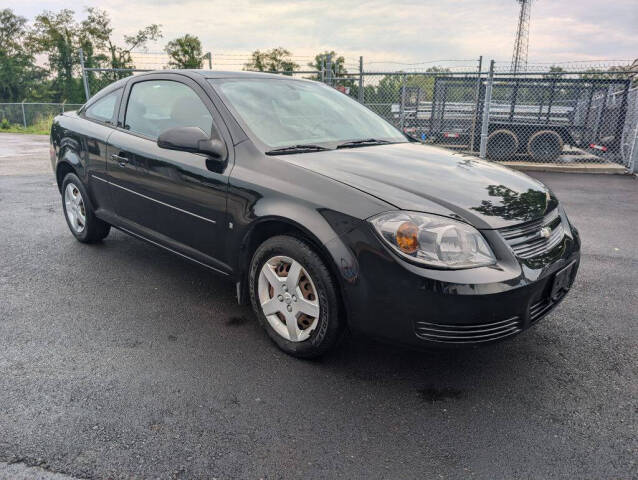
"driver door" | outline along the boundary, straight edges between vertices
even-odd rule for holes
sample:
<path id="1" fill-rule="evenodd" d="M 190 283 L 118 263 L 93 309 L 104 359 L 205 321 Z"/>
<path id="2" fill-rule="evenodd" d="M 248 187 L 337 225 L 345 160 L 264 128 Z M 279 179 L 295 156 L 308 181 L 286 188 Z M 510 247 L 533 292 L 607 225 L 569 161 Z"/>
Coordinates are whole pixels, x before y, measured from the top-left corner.
<path id="1" fill-rule="evenodd" d="M 224 126 L 211 101 L 195 82 L 183 76 L 162 74 L 153 76 L 146 76 L 128 85 L 122 104 L 121 127 L 110 136 L 107 154 L 107 168 L 116 214 L 129 229 L 139 235 L 227 272 L 230 268 L 221 262 L 224 235 L 226 231 L 226 197 L 232 158 L 217 171 L 208 170 L 205 155 L 162 149 L 156 143 L 158 135 L 169 128 L 196 126 L 209 134 L 216 128 L 222 138 L 227 138 L 223 133 Z"/>

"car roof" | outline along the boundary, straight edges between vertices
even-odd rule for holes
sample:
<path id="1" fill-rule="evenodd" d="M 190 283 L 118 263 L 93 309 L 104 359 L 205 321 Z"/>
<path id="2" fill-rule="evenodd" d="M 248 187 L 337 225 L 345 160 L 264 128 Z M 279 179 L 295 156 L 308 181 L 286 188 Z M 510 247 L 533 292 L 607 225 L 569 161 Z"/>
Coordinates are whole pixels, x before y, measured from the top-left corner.
<path id="1" fill-rule="evenodd" d="M 209 79 L 218 78 L 261 78 L 284 79 L 290 80 L 294 78 L 287 75 L 261 72 L 247 71 L 221 71 L 192 69 L 168 69 L 166 70 L 157 70 L 143 73 L 138 75 L 163 74 L 170 73 L 191 76 L 202 76 Z"/>

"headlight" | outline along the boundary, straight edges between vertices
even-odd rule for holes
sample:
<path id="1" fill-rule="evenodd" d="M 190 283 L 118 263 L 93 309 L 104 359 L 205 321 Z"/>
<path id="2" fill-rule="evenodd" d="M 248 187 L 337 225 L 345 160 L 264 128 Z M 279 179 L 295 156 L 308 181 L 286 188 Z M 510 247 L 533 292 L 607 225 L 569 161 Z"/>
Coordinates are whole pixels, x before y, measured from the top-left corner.
<path id="1" fill-rule="evenodd" d="M 398 211 L 381 214 L 369 220 L 386 243 L 394 250 L 402 256 L 422 264 L 436 268 L 457 269 L 470 268 L 494 264 L 496 260 L 488 244 L 478 230 L 467 224 L 445 217 L 423 213 Z"/>

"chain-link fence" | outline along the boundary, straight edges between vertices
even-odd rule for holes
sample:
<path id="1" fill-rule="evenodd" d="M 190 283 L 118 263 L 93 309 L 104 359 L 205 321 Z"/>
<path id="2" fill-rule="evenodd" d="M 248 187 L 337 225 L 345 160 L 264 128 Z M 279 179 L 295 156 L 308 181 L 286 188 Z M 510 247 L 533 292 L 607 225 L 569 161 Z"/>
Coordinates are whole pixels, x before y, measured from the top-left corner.
<path id="1" fill-rule="evenodd" d="M 638 65 L 625 61 L 547 63 L 529 64 L 526 70 L 511 74 L 509 62 L 491 62 L 488 70 L 481 60 L 442 60 L 413 63 L 400 63 L 392 61 L 372 61 L 334 65 L 330 56 L 322 59 L 320 70 L 303 69 L 303 65 L 313 64 L 313 57 L 295 57 L 298 66 L 294 72 L 273 72 L 326 83 L 355 99 L 388 120 L 402 130 L 423 142 L 477 155 L 491 160 L 569 165 L 612 163 L 638 170 L 636 137 L 638 133 Z M 135 69 L 84 68 L 82 72 L 87 98 L 99 88 L 119 78 L 145 71 L 167 68 L 167 56 L 163 53 L 135 54 Z M 0 118 L 14 124 L 29 126 L 67 110 L 78 109 L 80 104 L 26 103 L 0 103 Z M 202 66 L 216 70 L 243 70 L 250 57 L 241 53 L 209 54 Z"/>
<path id="2" fill-rule="evenodd" d="M 83 104 L 57 103 L 44 103 L 22 102 L 20 103 L 0 103 L 0 121 L 5 124 L 16 125 L 25 128 L 40 124 L 50 124 L 53 118 L 57 115 L 66 111 L 78 110 Z"/>
<path id="3" fill-rule="evenodd" d="M 638 122 L 638 88 L 631 86 L 637 73 L 630 71 L 597 71 L 575 72 L 557 71 L 510 73 L 495 72 L 493 65 L 489 72 L 474 71 L 394 72 L 361 72 L 326 79 L 331 85 L 354 98 L 419 140 L 478 155 L 497 161 L 516 161 L 570 165 L 613 163 L 633 168 L 632 151 L 635 147 Z"/>

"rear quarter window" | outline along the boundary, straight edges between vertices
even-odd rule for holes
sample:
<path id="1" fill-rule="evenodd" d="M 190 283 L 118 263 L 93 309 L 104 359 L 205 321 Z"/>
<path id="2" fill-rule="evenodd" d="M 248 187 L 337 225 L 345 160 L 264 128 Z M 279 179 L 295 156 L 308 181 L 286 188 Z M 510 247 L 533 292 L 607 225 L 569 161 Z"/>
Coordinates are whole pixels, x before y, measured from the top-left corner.
<path id="1" fill-rule="evenodd" d="M 106 123 L 111 123 L 114 117 L 115 109 L 123 89 L 118 89 L 101 98 L 87 108 L 84 112 L 85 117 L 94 120 Z"/>

